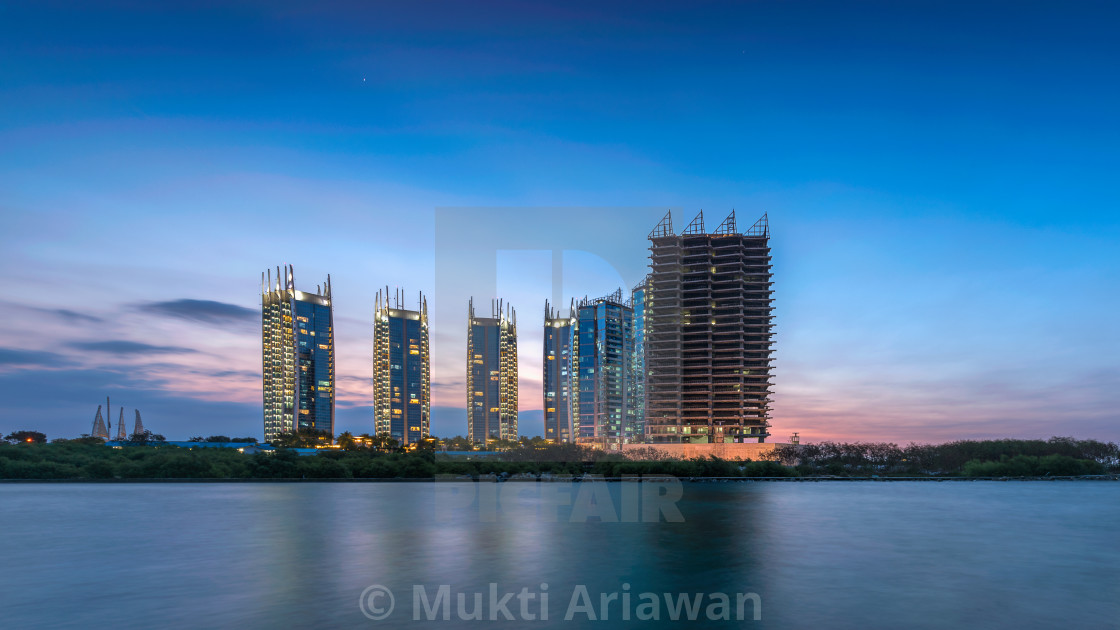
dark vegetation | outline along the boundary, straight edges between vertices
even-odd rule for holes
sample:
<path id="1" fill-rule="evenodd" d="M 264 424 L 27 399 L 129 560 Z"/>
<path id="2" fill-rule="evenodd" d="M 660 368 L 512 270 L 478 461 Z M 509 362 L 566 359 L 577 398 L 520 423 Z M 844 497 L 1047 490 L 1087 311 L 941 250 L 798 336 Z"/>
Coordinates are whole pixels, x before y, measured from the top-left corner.
<path id="1" fill-rule="evenodd" d="M 1120 471 L 1120 450 L 1116 444 L 1074 439 L 961 441 L 938 445 L 851 444 L 829 443 L 777 447 L 775 461 L 731 461 L 714 458 L 683 460 L 668 458 L 652 449 L 629 451 L 625 456 L 574 445 L 551 445 L 530 441 L 510 448 L 497 457 L 473 459 L 453 458 L 438 452 L 436 440 L 406 453 L 390 442 L 353 440 L 346 447 L 304 456 L 287 447 L 271 453 L 243 454 L 232 448 L 183 448 L 162 444 L 151 436 L 142 436 L 127 447 L 111 448 L 94 439 L 59 440 L 49 443 L 13 434 L 0 448 L 0 479 L 254 479 L 431 478 L 435 476 L 600 475 L 608 478 L 629 475 L 671 475 L 679 477 L 862 477 L 919 476 L 971 477 L 1072 476 Z"/>
<path id="2" fill-rule="evenodd" d="M 958 441 L 934 445 L 912 443 L 905 447 L 887 443 L 842 443 L 828 442 L 795 446 L 784 445 L 776 448 L 775 459 L 786 465 L 793 466 L 799 475 L 870 476 L 961 476 L 978 477 L 1063 476 L 1097 474 L 1118 470 L 1120 466 L 1120 449 L 1116 444 L 1062 437 L 1053 437 L 1048 440 L 1019 440 L 1013 439 L 970 441 Z"/>

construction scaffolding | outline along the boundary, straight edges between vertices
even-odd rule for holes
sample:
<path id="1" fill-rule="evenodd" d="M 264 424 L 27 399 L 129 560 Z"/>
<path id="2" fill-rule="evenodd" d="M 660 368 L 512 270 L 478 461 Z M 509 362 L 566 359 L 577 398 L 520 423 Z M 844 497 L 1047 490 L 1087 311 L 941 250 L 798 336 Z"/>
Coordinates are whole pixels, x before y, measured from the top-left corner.
<path id="1" fill-rule="evenodd" d="M 768 437 L 773 339 L 772 270 L 767 219 L 765 215 L 744 233 L 737 233 L 734 210 L 712 234 L 705 231 L 702 211 L 679 236 L 672 232 L 671 214 L 667 214 L 649 236 L 651 266 L 645 319 L 646 395 L 645 417 L 649 440 L 656 443 L 764 441 Z"/>

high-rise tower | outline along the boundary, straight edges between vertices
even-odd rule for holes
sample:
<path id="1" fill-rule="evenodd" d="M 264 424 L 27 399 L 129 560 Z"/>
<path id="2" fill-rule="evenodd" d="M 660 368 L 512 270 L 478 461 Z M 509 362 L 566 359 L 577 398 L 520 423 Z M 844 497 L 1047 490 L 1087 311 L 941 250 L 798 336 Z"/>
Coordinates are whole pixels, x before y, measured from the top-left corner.
<path id="1" fill-rule="evenodd" d="M 335 406 L 335 351 L 330 277 L 314 294 L 295 289 L 293 266 L 289 265 L 283 268 L 277 267 L 274 279 L 270 270 L 261 276 L 264 413 L 264 440 L 271 440 L 285 433 L 320 431 L 333 438 Z"/>
<path id="2" fill-rule="evenodd" d="M 466 378 L 468 437 L 474 443 L 483 445 L 494 439 L 514 440 L 518 439 L 518 380 L 516 315 L 512 308 L 506 306 L 504 312 L 501 300 L 491 301 L 491 317 L 476 317 L 472 299 L 468 305 L 467 365 Z"/>
<path id="3" fill-rule="evenodd" d="M 573 356 L 575 321 L 574 300 L 567 316 L 561 315 L 558 309 L 553 309 L 546 299 L 545 310 L 543 345 L 543 378 L 542 383 L 544 419 L 544 439 L 554 443 L 566 443 L 572 441 L 573 399 Z"/>
<path id="4" fill-rule="evenodd" d="M 417 310 L 407 310 L 402 307 L 404 296 L 400 289 L 391 295 L 387 286 L 383 295 L 380 290 L 375 298 L 373 375 L 375 430 L 377 434 L 388 434 L 404 446 L 416 444 L 429 436 L 430 400 L 430 368 L 428 311 L 426 299 L 420 293 Z"/>
<path id="5" fill-rule="evenodd" d="M 771 258 L 766 214 L 744 233 L 737 232 L 734 211 L 712 233 L 705 232 L 702 211 L 680 235 L 674 233 L 669 212 L 649 235 L 651 264 L 645 314 L 646 402 L 645 417 L 651 442 L 763 442 L 769 434 L 773 312 Z"/>
<path id="6" fill-rule="evenodd" d="M 633 441 L 644 441 L 646 434 L 645 412 L 646 354 L 645 339 L 647 302 L 649 295 L 649 285 L 650 279 L 648 275 L 631 290 L 631 301 L 634 317 L 634 348 L 631 354 L 631 372 L 633 376 L 633 407 L 631 420 Z"/>
<path id="7" fill-rule="evenodd" d="M 576 308 L 573 353 L 574 439 L 578 442 L 612 447 L 637 440 L 639 436 L 635 415 L 637 411 L 638 374 L 633 372 L 634 334 L 634 312 L 630 298 L 624 300 L 621 289 L 603 298 L 581 300 Z"/>

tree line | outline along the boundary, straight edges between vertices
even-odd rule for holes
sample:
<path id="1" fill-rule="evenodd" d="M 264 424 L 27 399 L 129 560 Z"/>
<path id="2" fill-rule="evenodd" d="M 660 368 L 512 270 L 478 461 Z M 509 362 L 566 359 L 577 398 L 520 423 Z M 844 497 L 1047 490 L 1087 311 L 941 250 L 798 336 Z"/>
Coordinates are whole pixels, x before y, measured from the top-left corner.
<path id="1" fill-rule="evenodd" d="M 0 479 L 265 479 L 432 478 L 440 474 L 461 477 L 528 475 L 671 475 L 679 477 L 842 477 L 901 476 L 994 477 L 1069 476 L 1120 472 L 1120 449 L 1113 443 L 1055 437 L 1048 440 L 1002 440 L 960 441 L 937 445 L 827 442 L 819 444 L 778 445 L 769 461 L 724 460 L 713 457 L 685 459 L 671 457 L 649 446 L 620 453 L 573 444 L 552 444 L 529 440 L 492 457 L 469 459 L 442 454 L 435 438 L 408 452 L 390 442 L 356 443 L 347 448 L 324 449 L 310 456 L 299 455 L 294 449 L 282 445 L 273 453 L 244 454 L 233 448 L 182 448 L 147 439 L 123 448 L 106 447 L 101 440 L 90 438 L 47 442 L 20 436 L 0 445 Z"/>
<path id="2" fill-rule="evenodd" d="M 1078 440 L 1071 437 L 1052 437 L 1047 440 L 1002 439 L 996 440 L 962 440 L 939 444 L 910 444 L 904 447 L 892 443 L 834 442 L 778 446 L 773 454 L 776 461 L 793 468 L 801 475 L 863 476 L 876 475 L 917 476 L 954 475 L 976 477 L 1063 476 L 1099 474 L 1120 469 L 1120 448 L 1115 443 L 1092 440 Z"/>

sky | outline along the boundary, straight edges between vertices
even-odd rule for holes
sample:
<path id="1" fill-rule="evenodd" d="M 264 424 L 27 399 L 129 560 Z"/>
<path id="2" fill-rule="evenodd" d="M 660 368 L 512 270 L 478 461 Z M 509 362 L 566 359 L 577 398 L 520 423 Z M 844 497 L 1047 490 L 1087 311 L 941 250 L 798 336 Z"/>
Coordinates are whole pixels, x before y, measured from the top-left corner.
<path id="1" fill-rule="evenodd" d="M 702 210 L 709 229 L 734 210 L 742 230 L 766 213 L 773 247 L 776 332 L 773 439 L 937 442 L 965 438 L 1070 436 L 1120 441 L 1120 199 L 1115 182 L 1120 163 L 1118 6 L 1108 2 L 487 2 L 7 3 L 0 5 L 0 360 L 0 433 L 29 428 L 65 438 L 88 432 L 99 403 L 140 410 L 147 427 L 174 440 L 199 435 L 261 436 L 259 274 L 292 263 L 298 288 L 312 290 L 330 274 L 334 292 L 338 364 L 337 431 L 372 432 L 372 308 L 378 287 L 426 295 L 433 309 L 433 434 L 465 434 L 465 302 L 502 298 L 518 311 L 521 434 L 541 433 L 540 358 L 544 300 L 602 295 L 637 282 L 645 273 L 649 231 L 668 210 L 678 230 Z"/>

